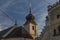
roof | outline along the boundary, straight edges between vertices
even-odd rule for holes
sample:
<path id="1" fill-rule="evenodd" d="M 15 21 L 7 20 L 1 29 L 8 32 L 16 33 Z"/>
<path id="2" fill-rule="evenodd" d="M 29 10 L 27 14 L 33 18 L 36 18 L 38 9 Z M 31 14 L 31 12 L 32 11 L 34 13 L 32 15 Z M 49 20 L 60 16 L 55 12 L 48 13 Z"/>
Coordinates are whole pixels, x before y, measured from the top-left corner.
<path id="1" fill-rule="evenodd" d="M 0 38 L 12 28 L 12 27 L 9 28 L 2 31 L 0 31 Z"/>
<path id="2" fill-rule="evenodd" d="M 24 38 L 28 38 L 33 39 L 33 37 L 22 27 L 16 27 L 12 32 L 8 34 L 5 38 L 21 38 L 19 37 Z M 12 27 L 9 28 L 0 32 L 0 38 L 9 31 Z M 27 35 L 27 36 L 26 37 L 26 35 Z"/>

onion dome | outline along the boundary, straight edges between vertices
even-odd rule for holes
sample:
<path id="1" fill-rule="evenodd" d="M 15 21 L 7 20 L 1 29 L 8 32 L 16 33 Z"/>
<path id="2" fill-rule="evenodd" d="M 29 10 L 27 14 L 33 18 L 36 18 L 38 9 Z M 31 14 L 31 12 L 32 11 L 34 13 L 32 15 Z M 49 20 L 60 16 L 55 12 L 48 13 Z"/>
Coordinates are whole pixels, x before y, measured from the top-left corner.
<path id="1" fill-rule="evenodd" d="M 31 13 L 27 15 L 26 18 L 27 21 L 34 21 L 35 18 Z"/>

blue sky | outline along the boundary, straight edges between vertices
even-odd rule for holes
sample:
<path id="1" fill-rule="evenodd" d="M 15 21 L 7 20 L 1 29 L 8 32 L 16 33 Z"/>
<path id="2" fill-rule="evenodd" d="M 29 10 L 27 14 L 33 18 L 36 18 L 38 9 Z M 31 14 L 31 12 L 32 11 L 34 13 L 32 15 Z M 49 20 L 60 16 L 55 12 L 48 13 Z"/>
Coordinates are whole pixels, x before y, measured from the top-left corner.
<path id="1" fill-rule="evenodd" d="M 59 1 L 57 0 L 0 0 L 0 30 L 6 29 L 7 28 L 13 25 L 14 23 L 15 18 L 16 19 L 19 26 L 23 25 L 22 26 L 23 26 L 24 22 L 26 21 L 25 18 L 27 14 L 28 16 L 29 12 L 29 5 L 30 1 L 32 5 L 31 9 L 33 10 L 31 10 L 33 15 L 35 16 L 35 20 L 38 25 L 38 31 L 40 32 L 45 25 L 45 18 L 48 13 L 47 10 L 47 6 L 50 5 L 54 4 L 56 1 Z M 8 14 L 9 16 L 10 17 L 7 16 Z"/>

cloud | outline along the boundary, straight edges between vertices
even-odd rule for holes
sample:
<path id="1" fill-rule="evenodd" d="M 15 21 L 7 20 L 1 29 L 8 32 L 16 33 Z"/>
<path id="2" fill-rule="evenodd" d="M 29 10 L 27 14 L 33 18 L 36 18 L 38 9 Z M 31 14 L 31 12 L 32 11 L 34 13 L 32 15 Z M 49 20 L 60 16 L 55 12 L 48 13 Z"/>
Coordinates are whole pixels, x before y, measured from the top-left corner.
<path id="1" fill-rule="evenodd" d="M 0 23 L 0 31 L 12 26 L 14 22 L 13 23 L 10 19 L 6 18 Z"/>
<path id="2" fill-rule="evenodd" d="M 36 16 L 39 16 L 38 21 L 37 20 L 38 26 L 38 33 L 39 35 L 42 31 L 45 25 L 45 20 L 46 18 L 45 17 L 47 16 L 47 12 L 43 12 L 40 16 L 38 15 Z"/>
<path id="3" fill-rule="evenodd" d="M 2 31 L 5 27 L 7 25 L 0 24 L 0 31 Z"/>
<path id="4" fill-rule="evenodd" d="M 5 0 L 5 3 L 4 1 L 0 1 L 1 3 L 0 4 L 2 4 L 0 7 L 2 9 L 4 9 L 8 7 L 10 3 L 11 3 L 15 0 Z"/>

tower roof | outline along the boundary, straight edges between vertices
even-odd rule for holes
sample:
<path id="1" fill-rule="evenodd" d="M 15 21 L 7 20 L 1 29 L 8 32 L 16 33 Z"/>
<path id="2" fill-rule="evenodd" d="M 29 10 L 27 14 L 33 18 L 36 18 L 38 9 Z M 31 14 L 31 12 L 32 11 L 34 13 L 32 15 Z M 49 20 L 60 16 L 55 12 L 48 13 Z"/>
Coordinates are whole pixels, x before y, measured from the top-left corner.
<path id="1" fill-rule="evenodd" d="M 24 25 L 30 23 L 30 22 L 34 24 L 36 24 L 35 20 L 34 22 L 35 17 L 31 12 L 31 2 L 29 5 L 29 13 L 26 17 L 26 23 L 25 21 Z"/>
<path id="2" fill-rule="evenodd" d="M 30 20 L 30 21 L 35 19 L 36 18 L 32 15 L 31 10 L 31 2 L 29 5 L 29 13 L 26 17 L 26 20 Z"/>
<path id="3" fill-rule="evenodd" d="M 26 16 L 26 20 L 30 20 L 30 21 L 35 19 L 35 18 L 31 13 Z"/>

